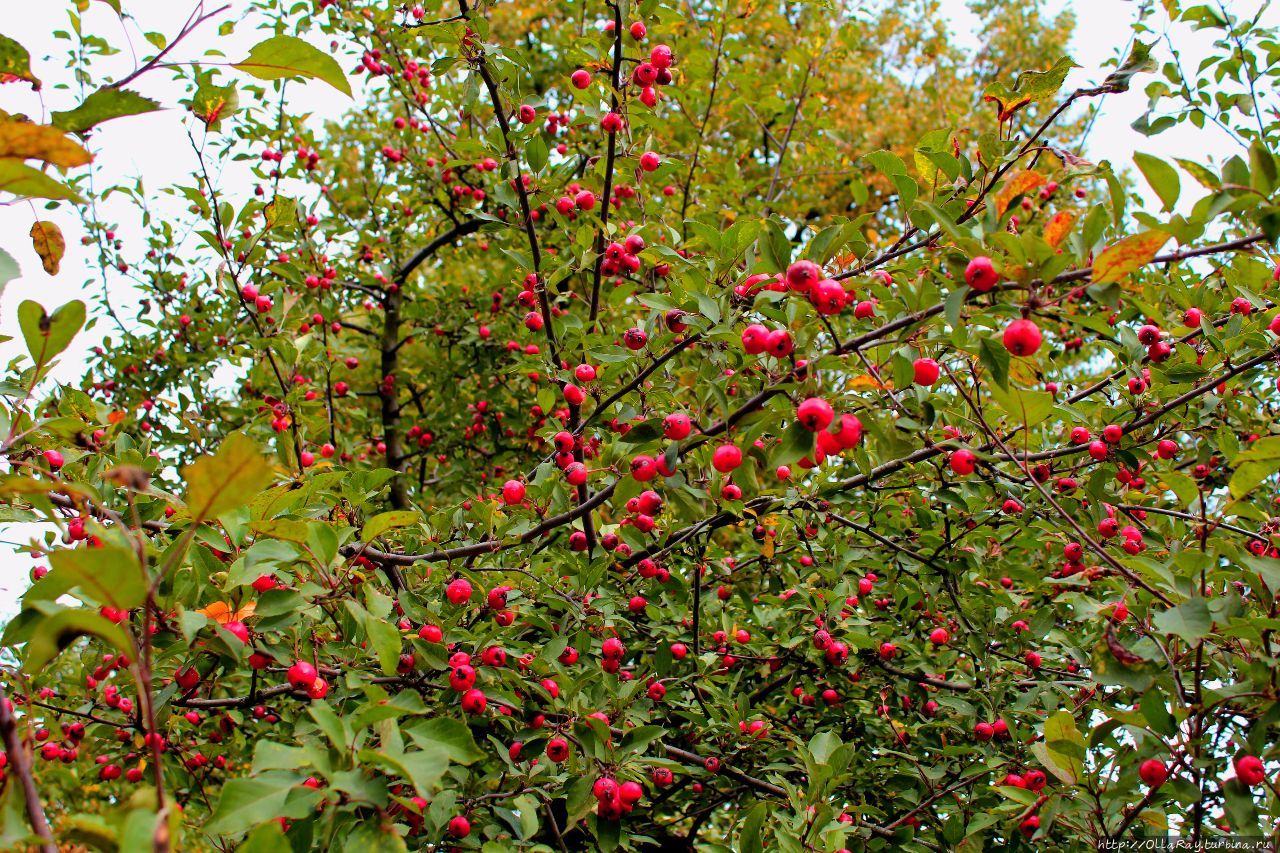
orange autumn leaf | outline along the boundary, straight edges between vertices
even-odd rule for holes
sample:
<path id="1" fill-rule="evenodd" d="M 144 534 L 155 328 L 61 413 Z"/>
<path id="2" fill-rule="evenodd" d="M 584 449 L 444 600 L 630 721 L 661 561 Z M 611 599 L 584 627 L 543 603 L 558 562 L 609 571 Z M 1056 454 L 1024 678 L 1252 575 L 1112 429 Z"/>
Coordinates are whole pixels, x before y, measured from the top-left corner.
<path id="1" fill-rule="evenodd" d="M 35 124 L 31 122 L 10 119 L 0 121 L 0 158 L 35 159 L 57 166 L 63 169 L 87 165 L 92 159 L 92 155 L 79 144 L 68 137 L 65 132 L 52 126 Z"/>
<path id="2" fill-rule="evenodd" d="M 1151 261 L 1170 238 L 1169 234 L 1156 230 L 1150 230 L 1123 239 L 1109 247 L 1098 256 L 1094 262 L 1092 279 L 1095 284 L 1120 282 Z"/>
<path id="3" fill-rule="evenodd" d="M 108 416 L 108 423 L 112 425 L 118 424 L 125 419 L 126 415 L 123 411 L 113 411 Z"/>
<path id="4" fill-rule="evenodd" d="M 1034 170 L 1024 170 L 1008 180 L 997 196 L 997 211 L 1002 216 L 1014 198 L 1030 191 L 1046 183 L 1047 179 L 1042 175 Z"/>
<path id="5" fill-rule="evenodd" d="M 868 374 L 864 374 L 853 377 L 848 383 L 848 387 L 853 390 L 885 390 L 891 387 L 891 383 L 887 383 L 876 378 Z"/>
<path id="6" fill-rule="evenodd" d="M 251 601 L 233 612 L 229 604 L 222 602 L 216 602 L 197 611 L 221 625 L 225 625 L 234 621 L 241 621 L 252 616 L 256 609 L 256 602 Z"/>
<path id="7" fill-rule="evenodd" d="M 1055 214 L 1045 226 L 1043 232 L 1043 237 L 1048 244 L 1056 248 L 1069 234 L 1077 219 L 1077 214 L 1070 210 L 1063 210 Z"/>

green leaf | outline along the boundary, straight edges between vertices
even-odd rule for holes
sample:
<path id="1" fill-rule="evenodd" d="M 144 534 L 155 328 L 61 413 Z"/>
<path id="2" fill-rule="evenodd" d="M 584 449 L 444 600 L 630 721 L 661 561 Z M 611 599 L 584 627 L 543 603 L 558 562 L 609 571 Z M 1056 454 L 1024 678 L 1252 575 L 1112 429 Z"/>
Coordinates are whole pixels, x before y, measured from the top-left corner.
<path id="1" fill-rule="evenodd" d="M 1154 732 L 1165 737 L 1173 737 L 1177 732 L 1177 726 L 1174 719 L 1167 709 L 1164 696 L 1158 691 L 1147 691 L 1140 701 L 1140 708 L 1141 712 Z"/>
<path id="2" fill-rule="evenodd" d="M 1248 555 L 1242 555 L 1241 560 L 1250 570 L 1259 575 L 1266 584 L 1274 590 L 1280 587 L 1280 560 L 1267 557 L 1255 557 Z"/>
<path id="3" fill-rule="evenodd" d="M 1008 388 L 1008 374 L 1011 358 L 1010 354 L 1004 346 L 993 339 L 984 337 L 980 339 L 979 344 L 980 349 L 979 354 L 980 360 L 984 367 L 991 373 L 991 377 L 996 386 L 1003 388 Z"/>
<path id="4" fill-rule="evenodd" d="M 891 177 L 907 174 L 905 162 L 896 154 L 887 150 L 879 150 L 863 155 L 863 159 L 887 177 Z"/>
<path id="5" fill-rule="evenodd" d="M 1251 145 L 1249 150 L 1250 164 L 1250 176 L 1251 186 L 1264 195 L 1268 195 L 1275 186 L 1277 176 L 1276 163 L 1271 153 L 1262 142 L 1255 140 Z"/>
<path id="6" fill-rule="evenodd" d="M 395 675 L 401 651 L 401 638 L 396 625 L 374 616 L 354 601 L 347 601 L 347 608 L 355 619 L 364 627 L 371 645 L 377 656 L 384 675 Z"/>
<path id="7" fill-rule="evenodd" d="M 26 645 L 23 665 L 28 673 L 37 673 L 59 654 L 82 636 L 91 635 L 98 636 L 121 652 L 129 652 L 130 648 L 126 636 L 120 626 L 108 620 L 96 612 L 79 608 L 65 608 L 41 617 L 35 626 L 30 639 Z"/>
<path id="8" fill-rule="evenodd" d="M 1210 635 L 1213 621 L 1206 601 L 1201 598 L 1193 598 L 1184 603 L 1156 614 L 1152 618 L 1153 626 L 1163 633 L 1176 635 L 1192 643 Z"/>
<path id="9" fill-rule="evenodd" d="M 1113 92 L 1123 92 L 1128 91 L 1132 77 L 1139 73 L 1149 72 L 1155 70 L 1157 66 L 1150 56 L 1152 46 L 1135 39 L 1128 55 L 1122 64 L 1104 80 L 1103 87 Z"/>
<path id="10" fill-rule="evenodd" d="M 161 109 L 158 102 L 126 89 L 102 88 L 92 93 L 80 104 L 72 110 L 52 112 L 52 124 L 68 132 L 83 133 L 102 123 L 116 118 L 147 113 Z"/>
<path id="11" fill-rule="evenodd" d="M 46 366 L 58 355 L 63 352 L 83 326 L 86 315 L 85 303 L 75 300 L 60 307 L 50 317 L 39 303 L 27 299 L 18 307 L 18 321 L 29 351 L 39 370 Z"/>
<path id="12" fill-rule="evenodd" d="M 449 717 L 437 717 L 432 719 L 419 722 L 406 730 L 414 741 L 421 747 L 426 748 L 428 744 L 441 748 L 451 761 L 465 765 L 471 764 L 484 758 L 486 754 L 477 747 L 471 731 L 464 723 Z"/>
<path id="13" fill-rule="evenodd" d="M 1255 441 L 1247 449 L 1236 456 L 1232 461 L 1235 469 L 1229 482 L 1229 490 L 1232 497 L 1238 500 L 1242 498 L 1268 477 L 1280 470 L 1280 437 L 1273 436 Z"/>
<path id="14" fill-rule="evenodd" d="M 789 465 L 813 453 L 816 440 L 816 435 L 803 427 L 798 421 L 793 421 L 786 429 L 773 455 L 772 464 L 776 466 Z"/>
<path id="15" fill-rule="evenodd" d="M 252 831 L 236 849 L 236 853 L 275 853 L 290 848 L 278 821 L 271 821 L 262 824 Z"/>
<path id="16" fill-rule="evenodd" d="M 535 133 L 528 141 L 525 146 L 525 157 L 531 171 L 535 174 L 540 174 L 547 166 L 549 154 L 546 143 L 541 133 Z"/>
<path id="17" fill-rule="evenodd" d="M 418 513 L 411 510 L 397 510 L 380 513 L 367 520 L 362 531 L 363 538 L 367 541 L 373 540 L 388 530 L 408 526 L 418 522 L 423 517 Z"/>
<path id="18" fill-rule="evenodd" d="M 359 821 L 343 840 L 343 850 L 355 853 L 402 853 L 407 850 L 405 840 L 391 827 L 389 822 L 385 825 L 371 820 Z M 283 843 L 273 851 L 288 850 L 287 843 Z"/>
<path id="19" fill-rule="evenodd" d="M 187 485 L 186 504 L 191 517 L 196 520 L 211 519 L 239 506 L 246 506 L 251 498 L 270 482 L 272 476 L 270 468 L 254 441 L 241 432 L 229 435 L 214 456 L 206 456 L 183 468 L 182 475 Z"/>
<path id="20" fill-rule="evenodd" d="M 301 787 L 302 777 L 288 772 L 270 772 L 251 778 L 237 778 L 227 781 L 223 788 L 217 805 L 204 831 L 212 835 L 240 835 L 260 824 L 282 817 L 295 819 L 309 816 L 319 798 L 319 792 Z"/>
<path id="21" fill-rule="evenodd" d="M 281 35 L 266 40 L 254 46 L 246 59 L 233 66 L 263 80 L 302 77 L 322 80 L 350 97 L 352 93 L 347 78 L 336 60 L 299 38 Z"/>
<path id="22" fill-rule="evenodd" d="M 665 733 L 665 729 L 661 726 L 641 726 L 628 730 L 624 736 L 620 745 L 620 750 L 640 753 L 650 744 L 661 738 Z"/>
<path id="23" fill-rule="evenodd" d="M 1085 743 L 1083 736 L 1076 726 L 1075 720 L 1071 713 L 1065 710 L 1059 710 L 1044 723 L 1044 745 L 1051 761 L 1047 765 L 1050 770 L 1063 781 L 1068 784 L 1075 784 L 1080 781 L 1084 771 Z"/>
<path id="24" fill-rule="evenodd" d="M 0 295 L 2 295 L 5 287 L 9 282 L 21 276 L 21 270 L 16 260 L 4 249 L 0 248 Z"/>
<path id="25" fill-rule="evenodd" d="M 53 601 L 63 594 L 77 587 L 85 593 L 90 602 L 128 610 L 139 606 L 145 601 L 148 581 L 134 551 L 119 546 L 109 545 L 101 548 L 60 549 L 50 552 L 51 571 L 31 588 L 24 597 L 24 602 L 44 600 Z"/>
<path id="26" fill-rule="evenodd" d="M 758 246 L 764 262 L 771 272 L 784 272 L 790 264 L 791 254 L 791 244 L 780 224 L 776 220 L 770 219 L 763 224 L 763 232 L 758 240 Z"/>
<path id="27" fill-rule="evenodd" d="M 1242 784 L 1238 778 L 1232 777 L 1221 786 L 1225 796 L 1226 811 L 1232 833 L 1238 836 L 1259 836 L 1259 816 L 1252 789 Z"/>
<path id="28" fill-rule="evenodd" d="M 744 853 L 763 853 L 764 848 L 762 830 L 765 820 L 769 813 L 770 808 L 768 803 L 761 801 L 751 807 L 742 823 L 738 836 L 738 849 Z"/>
<path id="29" fill-rule="evenodd" d="M 1237 500 L 1244 498 L 1266 479 L 1280 470 L 1280 465 L 1273 461 L 1247 461 L 1238 465 L 1232 475 L 1228 485 L 1229 491 L 1232 497 Z"/>
<path id="30" fill-rule="evenodd" d="M 0 192 L 9 192 L 21 199 L 50 199 L 56 201 L 73 201 L 80 205 L 84 201 L 78 192 L 42 172 L 16 160 L 0 160 Z"/>
<path id="31" fill-rule="evenodd" d="M 410 782 L 421 796 L 427 796 L 436 790 L 448 769 L 449 761 L 446 753 L 440 747 L 428 744 L 425 748 L 411 752 L 406 752 L 387 749 L 380 750 L 364 749 L 357 754 L 362 761 L 384 766 L 394 774 Z"/>
<path id="32" fill-rule="evenodd" d="M 1159 472 L 1157 481 L 1159 485 L 1168 489 L 1176 495 L 1183 506 L 1188 506 L 1198 499 L 1199 492 L 1196 482 L 1192 477 L 1178 472 Z"/>
<path id="33" fill-rule="evenodd" d="M 1167 212 L 1173 209 L 1180 195 L 1180 180 L 1177 170 L 1165 161 L 1151 155 L 1139 152 L 1134 154 L 1134 161 L 1163 204 L 1163 210 Z"/>
<path id="34" fill-rule="evenodd" d="M 996 384 L 988 385 L 988 390 L 1001 407 L 1017 422 L 1024 425 L 1034 425 L 1046 420 L 1053 410 L 1054 404 L 1053 396 L 1050 392 L 1026 390 L 1011 386 L 1006 388 Z"/>
<path id="35" fill-rule="evenodd" d="M 827 763 L 831 756 L 842 744 L 841 740 L 833 731 L 828 730 L 817 733 L 810 741 L 807 749 L 817 765 Z"/>
<path id="36" fill-rule="evenodd" d="M 346 752 L 349 748 L 351 741 L 352 733 L 344 718 L 339 718 L 332 708 L 327 704 L 322 702 L 313 702 L 307 709 L 309 714 L 320 729 L 339 752 Z"/>

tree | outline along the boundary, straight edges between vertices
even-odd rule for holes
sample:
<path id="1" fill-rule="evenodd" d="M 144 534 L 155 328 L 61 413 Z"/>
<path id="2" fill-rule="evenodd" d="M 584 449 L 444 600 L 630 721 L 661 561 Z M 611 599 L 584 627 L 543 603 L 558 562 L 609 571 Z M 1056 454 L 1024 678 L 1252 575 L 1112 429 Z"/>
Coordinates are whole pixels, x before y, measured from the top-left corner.
<path id="1" fill-rule="evenodd" d="M 142 309 L 122 316 L 105 287 L 92 313 L 115 327 L 79 386 L 51 383 L 48 370 L 85 323 L 85 303 L 17 309 L 29 355 L 4 383 L 4 517 L 52 525 L 30 546 L 33 582 L 4 633 L 4 839 L 13 845 L 67 842 L 107 849 L 860 849 L 1080 848 L 1141 832 L 1274 834 L 1276 733 L 1277 433 L 1276 190 L 1275 33 L 1209 5 L 1145 10 L 1130 53 L 1094 86 L 1064 92 L 1066 20 L 1049 21 L 1038 4 L 979 4 L 992 38 L 977 59 L 952 45 L 933 4 L 431 3 L 402 8 L 356 0 L 252 5 L 266 31 L 233 55 L 228 11 L 199 8 L 124 80 L 97 80 L 92 60 L 114 48 L 86 24 L 106 8 L 71 3 L 75 109 L 0 121 L 0 185 L 11 196 L 79 207 L 104 267 L 133 280 Z M 95 127 L 163 106 L 145 87 L 167 73 L 185 87 L 194 174 L 172 215 L 142 186 L 92 183 Z M 1080 154 L 1091 109 L 1142 81 L 1151 104 L 1140 129 L 1214 125 L 1231 148 L 1170 162 L 1139 153 L 1134 178 Z M 1214 54 L 1190 76 L 1146 42 L 1159 14 L 1218 34 Z M 321 127 L 288 107 L 299 78 L 357 98 L 344 120 Z M 92 202 L 130 196 L 148 244 L 130 245 Z M 8 86 L 39 86 L 22 46 L 0 39 Z M 53 223 L 35 222 L 32 248 L 53 271 L 65 239 Z M 1138 180 L 1164 207 L 1139 209 Z"/>

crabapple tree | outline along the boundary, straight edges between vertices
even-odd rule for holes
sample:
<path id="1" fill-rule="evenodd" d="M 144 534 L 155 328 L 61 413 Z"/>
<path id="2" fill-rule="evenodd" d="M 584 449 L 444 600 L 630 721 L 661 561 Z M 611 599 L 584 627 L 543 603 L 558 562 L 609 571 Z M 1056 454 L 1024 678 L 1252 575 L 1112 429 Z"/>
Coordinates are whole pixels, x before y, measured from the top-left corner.
<path id="1" fill-rule="evenodd" d="M 81 301 L 12 306 L 23 349 L 0 387 L 0 513 L 45 531 L 18 549 L 32 578 L 2 636 L 0 833 L 8 846 L 121 850 L 885 850 L 1078 849 L 1142 833 L 1274 835 L 1277 809 L 1280 326 L 1273 243 L 1280 231 L 1276 34 L 1221 8 L 1169 0 L 1140 9 L 1130 50 L 1103 69 L 1078 69 L 1063 53 L 1074 21 L 1046 16 L 1038 1 L 974 3 L 986 43 L 976 55 L 956 45 L 931 4 L 618 0 L 199 3 L 179 31 L 155 34 L 120 0 L 68 1 L 67 58 L 47 62 L 0 36 L 0 94 L 20 105 L 0 114 L 0 193 L 34 211 L 31 239 L 0 254 L 0 276 L 62 264 L 68 229 L 97 259 Z M 112 178 L 109 136 L 161 108 L 189 141 L 186 178 L 169 187 Z M 1100 103 L 1146 102 L 1137 130 L 1209 141 L 1177 158 L 1092 163 L 1084 143 Z M 1213 48 L 1193 73 L 1154 32 L 1205 31 Z M 76 335 L 97 335 L 82 379 L 59 382 Z M 328 119 L 295 106 L 299 92 L 343 103 Z"/>

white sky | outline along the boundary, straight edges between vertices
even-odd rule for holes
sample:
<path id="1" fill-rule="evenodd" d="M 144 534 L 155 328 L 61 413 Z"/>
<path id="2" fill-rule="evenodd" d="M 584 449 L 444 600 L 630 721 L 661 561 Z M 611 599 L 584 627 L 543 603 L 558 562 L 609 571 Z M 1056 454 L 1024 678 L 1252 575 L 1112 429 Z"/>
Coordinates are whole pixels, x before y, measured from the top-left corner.
<path id="1" fill-rule="evenodd" d="M 24 273 L 0 294 L 0 333 L 18 339 L 0 346 L 0 365 L 24 351 L 16 321 L 16 306 L 25 299 L 35 299 L 51 309 L 75 297 L 90 301 L 101 289 L 99 278 L 84 292 L 94 260 L 80 243 L 83 233 L 77 216 L 68 210 L 52 212 L 22 204 L 0 206 L 0 246 L 17 259 Z M 110 182 L 143 174 L 152 191 L 187 178 L 195 163 L 179 113 L 170 110 L 108 123 L 96 132 L 97 165 Z M 1129 128 L 1147 106 L 1142 90 L 1147 78 L 1139 78 L 1130 94 L 1108 96 L 1083 153 L 1092 161 L 1110 160 L 1119 167 L 1131 162 L 1134 151 L 1207 160 L 1236 153 L 1221 131 L 1184 125 L 1150 139 Z M 48 82 L 67 78 L 64 56 L 68 42 L 55 39 L 51 33 L 66 26 L 66 0 L 42 0 L 22 4 L 22 13 L 6 15 L 4 30 L 32 53 L 33 71 L 47 83 L 39 98 L 21 83 L 0 87 L 0 108 L 37 117 L 78 103 L 77 92 L 54 90 Z M 1126 46 L 1138 3 L 1127 0 L 1050 0 L 1050 9 L 1073 8 L 1079 22 L 1069 52 L 1080 66 L 1067 81 L 1066 88 L 1098 82 L 1108 73 L 1101 67 Z M 0 529 L 0 618 L 13 614 L 33 561 L 12 551 L 11 543 L 36 535 L 35 525 L 8 525 Z M 171 35 L 179 31 L 195 0 L 124 0 L 124 7 L 149 30 Z M 67 238 L 68 248 L 60 274 L 51 278 L 42 271 L 27 236 L 35 216 L 57 222 Z M 321 83 L 295 84 L 290 96 L 291 109 L 336 118 L 351 102 Z M 111 330 L 103 323 L 81 336 L 64 357 L 56 375 L 68 382 L 80 376 L 86 352 Z M 943 7 L 965 47 L 979 47 L 981 35 L 963 0 L 942 0 Z M 1211 39 L 1180 26 L 1172 40 L 1181 47 L 1184 68 L 1193 69 L 1211 45 Z M 119 25 L 106 3 L 94 2 L 87 14 L 88 30 L 108 34 L 113 43 L 120 42 Z M 136 88 L 168 105 L 176 102 L 178 93 L 161 70 L 141 78 Z M 263 36 L 248 27 L 218 44 L 234 62 Z M 95 61 L 95 75 L 120 77 L 135 66 L 128 48 L 118 56 Z M 175 59 L 196 58 L 217 25 L 208 25 L 191 37 L 191 51 L 179 45 L 170 56 Z M 129 285 L 112 271 L 108 278 L 114 303 L 127 306 L 133 296 Z M 1262 0 L 1223 0 L 1234 14 L 1254 14 Z M 118 236 L 136 245 L 142 242 L 140 232 L 122 227 Z M 1272 9 L 1263 19 L 1272 25 L 1280 23 L 1280 9 Z M 235 16 L 248 6 L 245 0 L 229 0 Z M 1162 44 L 1155 53 L 1162 62 L 1168 57 Z M 151 45 L 135 45 L 138 53 L 148 53 Z"/>

